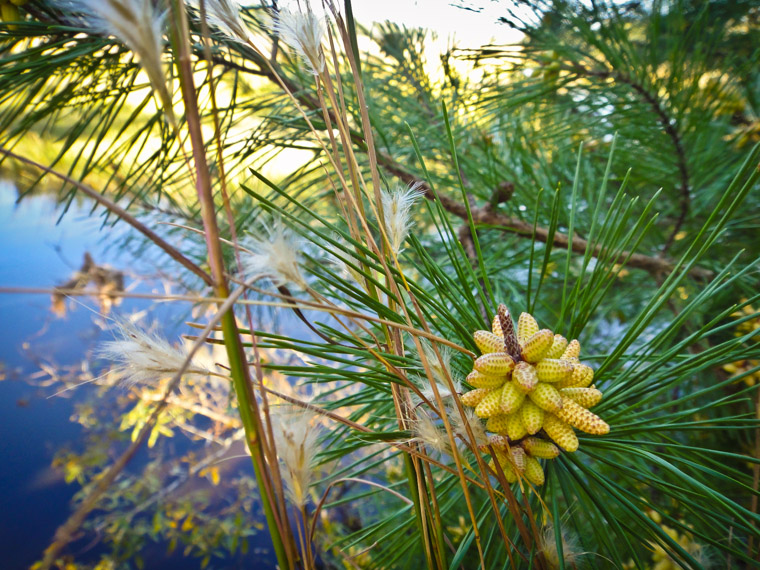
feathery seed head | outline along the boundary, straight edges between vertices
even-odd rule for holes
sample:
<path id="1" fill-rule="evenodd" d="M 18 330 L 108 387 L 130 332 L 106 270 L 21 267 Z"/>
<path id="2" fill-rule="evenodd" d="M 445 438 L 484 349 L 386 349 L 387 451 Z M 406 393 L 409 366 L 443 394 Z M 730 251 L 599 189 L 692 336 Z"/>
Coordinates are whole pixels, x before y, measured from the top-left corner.
<path id="1" fill-rule="evenodd" d="M 249 40 L 251 36 L 247 27 L 241 19 L 239 8 L 239 4 L 234 0 L 205 0 L 204 4 L 205 14 L 208 24 L 218 29 L 230 38 L 244 43 Z M 190 0 L 188 3 L 198 10 L 200 16 L 201 6 L 201 0 Z"/>
<path id="2" fill-rule="evenodd" d="M 282 41 L 296 51 L 301 58 L 306 62 L 312 74 L 318 75 L 325 70 L 326 64 L 322 43 L 325 35 L 326 27 L 325 19 L 316 16 L 308 4 L 305 10 L 284 8 L 278 12 L 272 28 Z"/>
<path id="3" fill-rule="evenodd" d="M 472 432 L 475 440 L 475 445 L 479 446 L 486 445 L 488 441 L 488 437 L 483 424 L 472 409 L 467 408 L 463 409 L 465 415 L 460 415 L 457 409 L 453 408 L 449 413 L 449 417 L 455 432 L 461 435 L 466 439 L 468 426 Z"/>
<path id="4" fill-rule="evenodd" d="M 274 437 L 277 454 L 282 463 L 282 478 L 285 484 L 286 495 L 294 505 L 301 507 L 307 503 L 309 496 L 308 492 L 309 488 L 316 478 L 316 457 L 319 450 L 318 445 L 319 430 L 315 422 L 315 416 L 313 412 L 288 405 L 284 405 L 274 410 L 271 416 L 272 429 Z"/>
<path id="5" fill-rule="evenodd" d="M 441 454 L 448 453 L 450 449 L 450 444 L 449 439 L 445 431 L 439 428 L 428 413 L 422 410 L 417 413 L 417 417 L 413 425 L 414 441 L 418 441 L 427 445 L 434 450 Z"/>
<path id="6" fill-rule="evenodd" d="M 412 207 L 424 196 L 424 192 L 420 190 L 420 184 L 414 184 L 406 188 L 399 187 L 392 191 L 383 190 L 381 194 L 384 222 L 384 228 L 393 251 L 397 255 L 403 251 L 403 244 L 408 236 L 412 225 L 411 218 Z"/>
<path id="7" fill-rule="evenodd" d="M 161 12 L 152 0 L 76 0 L 71 4 L 75 10 L 83 14 L 88 25 L 99 33 L 112 36 L 136 54 L 152 85 L 161 100 L 171 124 L 176 125 L 173 109 L 172 101 L 162 63 L 163 45 L 163 31 L 167 12 Z"/>
<path id="8" fill-rule="evenodd" d="M 442 399 L 452 398 L 457 396 L 463 389 L 460 381 L 452 378 L 453 392 L 450 388 L 448 382 L 441 381 L 436 378 L 435 383 L 439 394 Z M 436 401 L 435 391 L 426 377 L 418 376 L 415 383 L 420 384 L 420 393 L 428 400 L 432 402 Z"/>
<path id="9" fill-rule="evenodd" d="M 538 542 L 538 546 L 550 568 L 560 568 L 560 555 L 557 548 L 557 542 L 555 529 L 553 525 L 548 525 L 542 531 L 540 538 Z M 563 531 L 560 538 L 562 547 L 562 559 L 565 566 L 575 566 L 580 556 L 586 553 L 581 552 L 575 538 Z"/>
<path id="10" fill-rule="evenodd" d="M 140 383 L 150 383 L 162 378 L 174 376 L 183 366 L 187 358 L 187 351 L 183 348 L 175 348 L 166 340 L 158 335 L 141 330 L 128 320 L 122 318 L 115 321 L 115 340 L 103 343 L 96 354 L 115 363 L 111 372 L 116 375 L 120 382 L 128 386 Z M 185 375 L 208 375 L 211 371 L 194 358 L 185 369 Z"/>
<path id="11" fill-rule="evenodd" d="M 451 398 L 462 392 L 463 388 L 460 379 L 454 376 L 450 368 L 451 352 L 448 347 L 442 346 L 437 347 L 438 354 L 428 342 L 422 340 L 421 345 L 429 371 L 435 382 L 441 398 Z M 435 401 L 436 397 L 428 378 L 426 377 L 420 377 L 418 382 L 422 385 L 421 392 L 427 400 Z M 452 382 L 450 387 L 449 379 Z"/>
<path id="12" fill-rule="evenodd" d="M 301 288 L 306 288 L 307 284 L 300 270 L 299 252 L 303 249 L 303 242 L 291 234 L 279 220 L 271 227 L 266 229 L 269 235 L 265 238 L 249 236 L 242 241 L 245 253 L 242 260 L 243 270 L 247 279 L 251 279 L 265 276 L 271 278 L 276 286 L 283 285 L 289 283 Z"/>

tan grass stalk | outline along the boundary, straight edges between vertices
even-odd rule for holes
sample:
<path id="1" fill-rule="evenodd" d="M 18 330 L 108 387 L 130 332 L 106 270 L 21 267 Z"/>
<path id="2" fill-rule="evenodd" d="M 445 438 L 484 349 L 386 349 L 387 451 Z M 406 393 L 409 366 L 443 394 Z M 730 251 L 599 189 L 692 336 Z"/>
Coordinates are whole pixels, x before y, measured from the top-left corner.
<path id="1" fill-rule="evenodd" d="M 230 370 L 238 400 L 241 419 L 246 429 L 246 440 L 250 450 L 256 477 L 262 491 L 261 498 L 276 554 L 281 567 L 293 568 L 295 564 L 295 549 L 291 529 L 277 503 L 270 472 L 266 467 L 268 445 L 253 391 L 253 386 L 234 314 L 230 310 L 222 317 L 223 335 L 230 363 Z M 189 39 L 186 11 L 182 0 L 172 0 L 173 37 L 188 128 L 192 144 L 198 194 L 206 238 L 209 264 L 214 281 L 215 292 L 218 297 L 226 298 L 228 294 L 226 275 L 219 236 L 210 175 L 206 159 L 190 56 Z"/>
<path id="2" fill-rule="evenodd" d="M 214 136 L 216 141 L 217 161 L 221 194 L 234 249 L 237 266 L 243 267 L 234 216 L 231 206 L 228 192 L 219 113 L 216 101 L 213 60 L 209 46 L 210 36 L 206 19 L 207 0 L 200 0 L 201 27 L 204 37 L 202 45 L 206 59 L 209 63 L 207 75 L 214 128 Z M 256 380 L 260 389 L 261 405 L 268 441 L 274 441 L 270 418 L 267 395 L 261 388 L 263 384 L 263 371 L 261 365 L 261 359 L 256 337 L 253 333 L 254 327 L 250 305 L 245 305 L 245 311 L 249 327 Z M 245 39 L 251 38 L 240 17 L 237 4 L 231 5 L 229 0 L 209 0 L 212 16 L 218 18 L 229 27 L 232 32 L 245 35 Z M 287 520 L 284 490 L 276 456 L 271 446 L 264 446 L 264 453 L 268 464 L 272 470 L 271 478 L 280 520 Z M 247 290 L 243 297 L 247 301 Z"/>

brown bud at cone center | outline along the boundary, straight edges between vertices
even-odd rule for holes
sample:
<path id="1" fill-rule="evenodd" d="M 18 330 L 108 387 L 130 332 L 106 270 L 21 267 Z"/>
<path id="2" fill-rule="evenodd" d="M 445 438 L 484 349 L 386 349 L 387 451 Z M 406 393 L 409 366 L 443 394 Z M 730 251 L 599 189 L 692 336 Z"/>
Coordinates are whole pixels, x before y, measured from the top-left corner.
<path id="1" fill-rule="evenodd" d="M 498 305 L 498 315 L 500 324 L 504 338 L 505 348 L 506 352 L 512 357 L 515 362 L 520 362 L 522 358 L 520 346 L 516 334 L 513 322 L 507 307 L 503 304 Z"/>

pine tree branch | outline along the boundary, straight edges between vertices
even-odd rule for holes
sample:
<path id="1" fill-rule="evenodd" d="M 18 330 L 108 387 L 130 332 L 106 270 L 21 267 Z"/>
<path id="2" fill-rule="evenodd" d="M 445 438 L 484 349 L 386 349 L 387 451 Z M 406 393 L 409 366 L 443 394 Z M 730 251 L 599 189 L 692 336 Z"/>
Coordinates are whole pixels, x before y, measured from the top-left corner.
<path id="1" fill-rule="evenodd" d="M 639 83 L 627 76 L 617 72 L 591 70 L 581 66 L 576 66 L 567 70 L 592 76 L 612 78 L 631 87 L 655 110 L 664 129 L 673 142 L 678 159 L 681 176 L 681 213 L 669 240 L 660 256 L 650 256 L 634 253 L 627 262 L 627 266 L 645 270 L 655 275 L 671 273 L 675 264 L 663 255 L 680 229 L 688 210 L 690 199 L 689 178 L 685 155 L 680 136 L 655 96 L 651 94 Z M 533 234 L 533 226 L 521 219 L 496 213 L 490 205 L 472 210 L 474 222 L 530 239 Z M 232 64 L 224 58 L 216 55 L 214 62 L 239 72 L 267 78 L 276 85 L 281 86 L 274 71 L 277 67 L 270 67 L 260 54 L 247 49 L 246 58 L 260 69 Z M 388 155 L 378 151 L 378 164 L 387 172 L 397 177 L 407 184 L 420 183 L 427 199 L 436 200 L 435 195 L 426 182 L 406 170 Z M 306 92 L 296 83 L 281 75 L 280 80 L 305 107 L 314 110 L 321 108 L 317 99 Z M 463 219 L 467 218 L 465 205 L 448 196 L 440 195 L 441 206 L 450 213 Z M 574 236 L 572 242 L 572 252 L 585 255 L 589 243 L 584 239 Z M 713 271 L 696 267 L 689 272 L 693 278 L 708 279 L 713 276 Z M 568 247 L 568 235 L 556 232 L 552 242 L 555 247 Z M 549 229 L 538 226 L 534 237 L 545 244 L 548 239 Z M 365 150 L 363 136 L 359 133 L 351 132 L 352 139 L 361 150 Z M 600 244 L 593 249 L 592 255 L 597 258 L 604 249 Z M 205 59 L 202 50 L 196 50 L 194 56 Z M 621 258 L 627 257 L 630 252 L 621 252 Z"/>
<path id="2" fill-rule="evenodd" d="M 618 71 L 600 70 L 592 70 L 576 63 L 570 70 L 581 75 L 603 79 L 611 79 L 627 85 L 637 93 L 650 106 L 657 116 L 659 121 L 672 143 L 675 150 L 680 179 L 680 214 L 672 231 L 661 251 L 661 255 L 665 254 L 673 244 L 686 218 L 691 202 L 690 180 L 686 156 L 681 137 L 676 126 L 675 119 L 669 117 L 657 96 L 651 92 L 642 84 L 631 77 Z"/>
<path id="3" fill-rule="evenodd" d="M 681 173 L 681 214 L 671 237 L 671 242 L 679 230 L 688 210 L 690 199 L 689 180 L 683 148 L 680 137 L 657 100 L 641 87 L 641 95 L 647 94 L 647 101 L 656 106 L 660 120 L 676 146 L 679 159 L 679 169 Z M 485 206 L 471 209 L 475 224 L 487 225 L 499 230 L 516 234 L 529 239 L 533 236 L 533 225 L 520 219 L 495 212 L 493 205 L 489 203 Z M 627 266 L 645 270 L 655 275 L 671 273 L 675 264 L 663 256 L 665 249 L 660 256 L 652 256 L 624 251 L 621 255 L 621 259 L 628 257 Z M 321 108 L 317 99 L 311 96 L 294 82 L 283 76 L 278 80 L 271 68 L 262 61 L 255 61 L 262 57 L 257 54 L 253 60 L 262 67 L 255 75 L 266 77 L 279 86 L 281 81 L 300 103 L 313 111 Z M 397 177 L 407 184 L 418 184 L 427 199 L 433 200 L 437 198 L 427 183 L 405 169 L 387 154 L 377 151 L 377 163 L 387 172 Z M 441 206 L 448 212 L 466 220 L 467 214 L 465 205 L 457 200 L 444 195 L 439 195 Z M 579 254 L 585 254 L 589 246 L 588 241 L 574 235 L 572 242 L 572 251 Z M 713 276 L 713 271 L 696 267 L 689 272 L 693 278 L 708 279 Z M 567 248 L 569 241 L 568 235 L 556 232 L 552 242 L 553 246 Z M 549 231 L 547 227 L 536 227 L 535 238 L 544 243 L 548 242 Z M 364 138 L 360 133 L 352 132 L 351 137 L 361 150 L 365 151 Z M 616 73 L 615 78 L 630 85 L 635 89 L 633 80 Z M 603 245 L 598 245 L 591 250 L 594 257 L 599 257 L 604 251 Z M 583 68 L 584 73 L 593 73 Z"/>
<path id="4" fill-rule="evenodd" d="M 529 239 L 533 236 L 534 229 L 533 225 L 518 218 L 505 215 L 495 211 L 488 203 L 485 207 L 470 208 L 474 224 L 484 225 L 503 231 L 516 234 Z M 673 269 L 674 263 L 666 258 L 622 251 L 620 255 L 621 260 L 629 256 L 627 266 L 645 270 L 655 275 L 670 273 Z M 389 156 L 379 153 L 377 162 L 387 170 L 407 184 L 419 184 L 418 188 L 423 191 L 427 199 L 434 200 L 437 198 L 427 183 L 404 169 Z M 446 211 L 466 220 L 467 216 L 466 206 L 451 197 L 439 195 L 441 205 Z M 588 241 L 577 236 L 573 236 L 571 250 L 579 254 L 585 254 L 589 247 Z M 553 247 L 567 248 L 570 241 L 566 234 L 555 232 L 552 242 Z M 549 229 L 538 225 L 535 229 L 535 239 L 544 243 L 549 242 Z M 688 273 L 695 278 L 708 279 L 713 276 L 713 271 L 696 267 Z M 601 244 L 594 247 L 591 252 L 594 257 L 599 257 L 605 250 Z"/>

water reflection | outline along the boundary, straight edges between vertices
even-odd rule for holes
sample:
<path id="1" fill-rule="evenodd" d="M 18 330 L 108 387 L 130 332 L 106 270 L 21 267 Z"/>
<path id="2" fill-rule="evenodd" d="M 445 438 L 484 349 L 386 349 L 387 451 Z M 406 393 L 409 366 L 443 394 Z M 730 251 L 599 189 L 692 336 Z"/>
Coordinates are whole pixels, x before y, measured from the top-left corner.
<path id="1" fill-rule="evenodd" d="M 58 525 L 70 514 L 70 502 L 79 485 L 65 483 L 60 470 L 50 468 L 54 455 L 64 449 L 81 450 L 87 431 L 71 420 L 84 412 L 76 406 L 87 403 L 97 388 L 94 384 L 49 397 L 61 387 L 56 375 L 69 375 L 69 380 L 96 377 L 99 372 L 89 370 L 91 350 L 96 343 L 111 337 L 102 315 L 119 299 L 112 294 L 125 288 L 146 293 L 165 293 L 165 283 L 139 277 L 156 271 L 113 246 L 125 234 L 117 227 L 101 232 L 101 219 L 91 213 L 89 205 L 73 203 L 63 219 L 51 196 L 31 196 L 16 204 L 17 193 L 11 184 L 0 182 L 0 287 L 36 287 L 52 289 L 57 286 L 98 288 L 102 293 L 94 300 L 53 297 L 55 313 L 51 309 L 51 296 L 26 294 L 0 295 L 0 361 L 5 381 L 0 382 L 0 519 L 0 545 L 4 553 L 2 568 L 25 568 L 40 557 Z M 154 319 L 160 320 L 165 333 L 177 338 L 191 307 L 125 299 L 118 312 L 125 315 L 149 311 Z M 214 568 L 274 567 L 265 532 L 252 537 L 248 555 L 214 559 Z M 144 553 L 144 569 L 198 567 L 199 561 L 183 559 L 181 546 L 172 556 L 166 556 L 167 544 L 159 542 Z M 199 490 L 226 506 L 235 503 L 225 488 L 211 484 L 208 477 L 194 477 L 173 487 L 186 496 Z M 206 452 L 189 438 L 173 438 L 160 452 L 166 456 L 164 480 L 181 481 L 169 459 L 187 454 Z M 97 414 L 117 414 L 127 394 L 117 391 L 101 394 L 91 420 L 98 423 L 103 418 Z M 79 562 L 96 562 L 107 549 L 93 547 L 89 538 L 69 548 Z M 245 480 L 249 465 L 244 458 L 220 463 L 223 475 L 238 482 Z M 146 450 L 131 466 L 133 476 L 152 461 Z M 250 505 L 256 489 L 241 486 L 239 492 Z M 236 444 L 227 449 L 227 456 L 244 456 L 243 447 Z M 105 455 L 102 463 L 112 462 L 113 455 Z"/>

